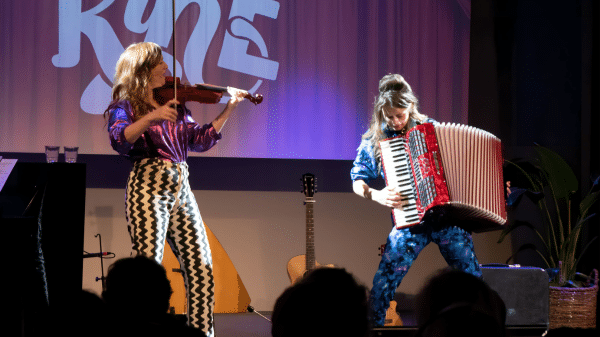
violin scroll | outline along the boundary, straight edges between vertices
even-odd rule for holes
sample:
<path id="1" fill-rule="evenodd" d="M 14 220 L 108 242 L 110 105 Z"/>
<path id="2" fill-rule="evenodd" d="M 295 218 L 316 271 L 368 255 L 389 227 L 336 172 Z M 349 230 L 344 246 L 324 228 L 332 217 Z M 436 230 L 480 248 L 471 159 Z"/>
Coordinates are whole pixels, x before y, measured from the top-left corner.
<path id="1" fill-rule="evenodd" d="M 243 97 L 247 99 L 256 105 L 260 104 L 263 100 L 263 96 L 259 94 L 255 94 L 253 97 L 250 93 Z"/>

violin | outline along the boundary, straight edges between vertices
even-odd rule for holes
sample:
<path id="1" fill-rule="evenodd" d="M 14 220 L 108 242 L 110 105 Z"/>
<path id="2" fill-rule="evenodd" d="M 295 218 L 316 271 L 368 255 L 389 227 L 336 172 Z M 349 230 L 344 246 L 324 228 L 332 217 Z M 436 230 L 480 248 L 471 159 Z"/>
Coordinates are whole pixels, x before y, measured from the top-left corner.
<path id="1" fill-rule="evenodd" d="M 224 92 L 227 92 L 227 87 L 223 87 L 209 84 L 203 84 L 189 85 L 181 84 L 179 77 L 172 78 L 174 77 L 167 76 L 165 79 L 165 85 L 154 89 L 154 96 L 159 104 L 164 104 L 175 97 L 175 89 L 177 92 L 177 100 L 183 104 L 188 101 L 196 101 L 194 102 L 213 104 L 218 103 L 222 97 Z M 263 99 L 263 95 L 257 94 L 253 96 L 247 93 L 244 97 L 256 105 L 261 103 Z"/>

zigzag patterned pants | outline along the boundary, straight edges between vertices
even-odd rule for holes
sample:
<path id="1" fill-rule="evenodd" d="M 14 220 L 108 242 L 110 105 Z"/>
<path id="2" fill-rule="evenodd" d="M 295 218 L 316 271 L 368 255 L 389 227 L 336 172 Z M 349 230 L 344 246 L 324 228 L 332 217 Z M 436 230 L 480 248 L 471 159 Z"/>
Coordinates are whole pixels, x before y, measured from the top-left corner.
<path id="1" fill-rule="evenodd" d="M 384 252 L 377 271 L 374 278 L 369 300 L 371 312 L 371 319 L 374 326 L 384 326 L 386 311 L 395 294 L 396 289 L 423 248 L 432 242 L 436 243 L 439 247 L 440 252 L 450 267 L 481 277 L 481 270 L 475 253 L 471 234 L 463 229 L 455 226 L 449 226 L 433 230 L 432 226 L 422 223 L 414 227 L 399 229 L 393 228 L 388 237 Z"/>
<path id="2" fill-rule="evenodd" d="M 170 245 L 182 266 L 188 301 L 188 319 L 190 325 L 200 329 L 208 336 L 214 336 L 213 316 L 214 304 L 214 286 L 212 266 L 212 257 L 204 225 L 193 193 L 190 188 L 188 167 L 186 163 L 173 163 L 154 158 L 149 158 L 136 161 L 128 179 L 126 195 L 126 212 L 129 232 L 131 237 L 134 251 L 138 254 L 152 258 L 161 263 L 163 258 L 165 239 Z"/>

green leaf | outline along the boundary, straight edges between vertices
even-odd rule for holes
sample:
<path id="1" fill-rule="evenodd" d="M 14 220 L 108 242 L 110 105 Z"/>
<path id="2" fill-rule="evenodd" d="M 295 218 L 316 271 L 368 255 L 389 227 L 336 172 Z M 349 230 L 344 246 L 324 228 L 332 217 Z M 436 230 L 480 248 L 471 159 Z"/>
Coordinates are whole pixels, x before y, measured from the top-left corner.
<path id="1" fill-rule="evenodd" d="M 590 215 L 583 219 L 579 219 L 579 220 L 569 236 L 568 235 L 567 242 L 569 242 L 575 240 L 577 240 L 579 236 L 579 232 L 585 223 L 587 223 L 589 219 L 590 219 L 596 215 L 596 213 L 594 213 Z"/>
<path id="2" fill-rule="evenodd" d="M 578 256 L 576 256 L 577 251 L 578 241 L 580 237 L 580 232 L 582 229 L 584 224 L 588 222 L 589 219 L 596 215 L 593 214 L 584 219 L 581 219 L 573 229 L 573 230 L 562 245 L 559 259 L 563 261 L 563 268 L 567 277 L 568 278 L 572 277 L 576 271 L 577 264 L 591 243 L 596 239 L 594 238 L 580 251 Z"/>
<path id="3" fill-rule="evenodd" d="M 578 181 L 573 171 L 563 158 L 555 152 L 538 144 L 535 148 L 538 154 L 540 166 L 547 174 L 548 181 L 553 189 L 556 198 L 565 199 L 569 197 L 573 192 L 578 190 Z"/>
<path id="4" fill-rule="evenodd" d="M 597 238 L 597 236 L 593 238 L 587 243 L 587 244 L 581 251 L 580 255 L 577 258 L 572 267 L 572 275 L 576 275 L 581 273 L 576 273 L 576 269 L 579 262 L 584 255 L 587 250 L 591 245 Z"/>
<path id="5" fill-rule="evenodd" d="M 588 211 L 595 203 L 598 200 L 600 196 L 600 191 L 592 193 L 589 194 L 581 201 L 580 206 L 580 216 L 586 216 Z"/>

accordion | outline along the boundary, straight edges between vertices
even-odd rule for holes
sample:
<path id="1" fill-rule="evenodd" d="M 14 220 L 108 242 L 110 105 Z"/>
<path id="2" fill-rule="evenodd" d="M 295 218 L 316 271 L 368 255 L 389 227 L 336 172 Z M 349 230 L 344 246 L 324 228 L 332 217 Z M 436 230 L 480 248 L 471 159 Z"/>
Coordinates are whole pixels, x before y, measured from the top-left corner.
<path id="1" fill-rule="evenodd" d="M 382 164 L 387 186 L 393 186 L 402 197 L 401 206 L 393 209 L 392 216 L 395 226 L 401 228 L 413 226 L 421 222 L 427 216 L 442 212 L 461 222 L 460 226 L 475 232 L 480 232 L 497 229 L 506 223 L 506 213 L 502 167 L 503 163 L 500 140 L 490 133 L 477 128 L 453 123 L 436 125 L 426 123 L 413 127 L 404 135 L 380 141 Z"/>

